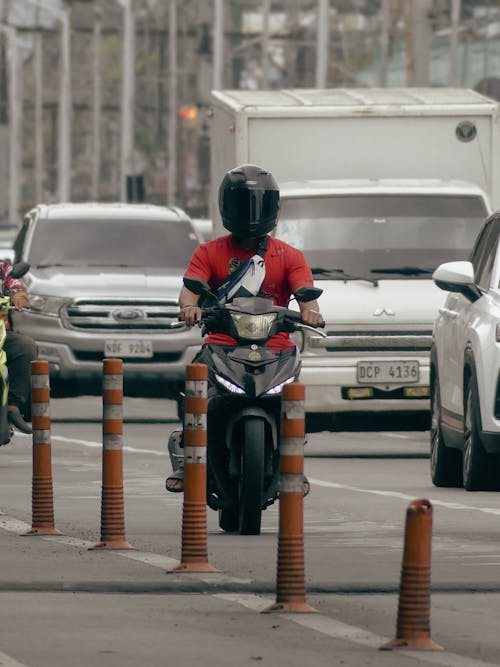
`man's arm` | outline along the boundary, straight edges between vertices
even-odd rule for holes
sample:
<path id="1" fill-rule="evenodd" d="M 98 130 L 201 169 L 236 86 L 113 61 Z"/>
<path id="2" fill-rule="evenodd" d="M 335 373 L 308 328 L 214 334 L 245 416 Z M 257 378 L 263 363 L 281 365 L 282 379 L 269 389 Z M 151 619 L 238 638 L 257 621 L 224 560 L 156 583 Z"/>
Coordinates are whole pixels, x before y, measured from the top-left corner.
<path id="1" fill-rule="evenodd" d="M 9 276 L 9 270 L 11 267 L 11 262 L 5 261 L 0 264 L 0 280 L 3 281 L 4 289 L 4 293 L 9 296 L 10 296 L 12 305 L 16 308 L 20 309 L 29 308 L 29 298 L 24 283 L 19 279 L 13 278 Z"/>
<path id="2" fill-rule="evenodd" d="M 179 297 L 179 309 L 180 307 L 179 319 L 184 321 L 188 326 L 192 326 L 201 320 L 201 308 L 198 307 L 199 295 L 192 292 L 183 285 Z"/>
<path id="3" fill-rule="evenodd" d="M 313 327 L 319 327 L 323 322 L 323 318 L 320 312 L 318 302 L 315 300 L 305 302 L 298 302 L 299 307 L 303 323 Z"/>

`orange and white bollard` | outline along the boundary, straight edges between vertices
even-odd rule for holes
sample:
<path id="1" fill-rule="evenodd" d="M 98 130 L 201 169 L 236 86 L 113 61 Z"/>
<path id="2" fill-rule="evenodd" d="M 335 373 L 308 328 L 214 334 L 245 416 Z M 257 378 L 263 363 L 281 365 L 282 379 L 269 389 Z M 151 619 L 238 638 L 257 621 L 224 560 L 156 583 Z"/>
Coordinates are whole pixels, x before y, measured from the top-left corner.
<path id="1" fill-rule="evenodd" d="M 432 507 L 430 500 L 419 499 L 412 502 L 407 509 L 406 517 L 404 549 L 401 576 L 397 623 L 396 638 L 379 648 L 383 650 L 391 650 L 398 649 L 435 651 L 444 650 L 441 646 L 432 641 L 430 637 L 430 587 L 431 563 Z"/>
<path id="2" fill-rule="evenodd" d="M 303 522 L 303 484 L 305 428 L 305 388 L 303 384 L 295 382 L 284 387 L 282 395 L 280 435 L 280 479 L 278 557 L 277 574 L 277 602 L 262 613 L 281 612 L 308 613 L 317 611 L 306 603 Z"/>
<path id="3" fill-rule="evenodd" d="M 189 572 L 218 572 L 215 568 L 208 563 L 206 497 L 207 473 L 206 469 L 207 431 L 207 405 L 208 369 L 205 364 L 195 363 L 187 365 L 186 372 L 184 407 L 184 497 L 183 506 L 181 562 L 168 572 L 184 571 Z"/>
<path id="4" fill-rule="evenodd" d="M 103 418 L 102 483 L 101 518 L 101 541 L 90 549 L 130 549 L 134 548 L 126 541 L 125 530 L 123 483 L 123 420 L 122 415 L 123 393 L 123 363 L 121 359 L 108 358 L 103 361 Z"/>
<path id="5" fill-rule="evenodd" d="M 51 450 L 51 441 L 49 365 L 46 360 L 36 360 L 31 362 L 31 376 L 33 463 L 32 490 L 32 528 L 24 535 L 59 535 L 63 533 L 54 527 L 54 513 Z"/>

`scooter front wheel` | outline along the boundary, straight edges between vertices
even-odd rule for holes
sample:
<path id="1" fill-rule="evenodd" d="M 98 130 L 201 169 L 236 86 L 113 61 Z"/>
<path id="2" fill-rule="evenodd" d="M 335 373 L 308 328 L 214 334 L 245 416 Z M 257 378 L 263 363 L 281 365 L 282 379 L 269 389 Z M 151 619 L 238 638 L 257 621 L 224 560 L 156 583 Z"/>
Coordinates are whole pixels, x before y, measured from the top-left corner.
<path id="1" fill-rule="evenodd" d="M 226 532 L 238 532 L 239 528 L 239 522 L 238 511 L 233 507 L 228 508 L 223 508 L 219 509 L 218 522 L 219 520 L 219 527 Z"/>
<path id="2" fill-rule="evenodd" d="M 260 535 L 264 476 L 265 452 L 265 425 L 263 420 L 257 417 L 252 417 L 245 420 L 243 426 L 243 435 L 241 451 L 241 473 L 239 489 L 239 533 L 245 535 Z"/>

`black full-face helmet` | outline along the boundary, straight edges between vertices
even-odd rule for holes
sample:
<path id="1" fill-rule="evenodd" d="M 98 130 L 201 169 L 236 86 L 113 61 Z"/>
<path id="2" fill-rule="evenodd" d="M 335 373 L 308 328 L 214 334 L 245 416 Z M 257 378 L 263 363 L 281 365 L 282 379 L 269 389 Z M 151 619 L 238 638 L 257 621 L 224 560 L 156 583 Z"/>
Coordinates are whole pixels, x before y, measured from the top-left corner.
<path id="1" fill-rule="evenodd" d="M 219 209 L 224 227 L 236 236 L 242 238 L 258 238 L 266 235 L 276 226 L 279 210 L 279 187 L 271 173 L 255 165 L 241 165 L 227 172 L 222 181 L 219 190 Z"/>

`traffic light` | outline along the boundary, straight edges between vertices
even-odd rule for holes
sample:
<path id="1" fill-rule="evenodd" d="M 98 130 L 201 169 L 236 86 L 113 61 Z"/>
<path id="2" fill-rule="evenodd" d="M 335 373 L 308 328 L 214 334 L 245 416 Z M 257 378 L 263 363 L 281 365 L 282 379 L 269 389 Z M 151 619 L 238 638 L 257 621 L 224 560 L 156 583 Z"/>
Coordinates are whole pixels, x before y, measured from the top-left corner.
<path id="1" fill-rule="evenodd" d="M 184 120 L 193 122 L 197 121 L 198 117 L 198 108 L 194 104 L 190 106 L 182 106 L 178 113 L 179 117 Z"/>

